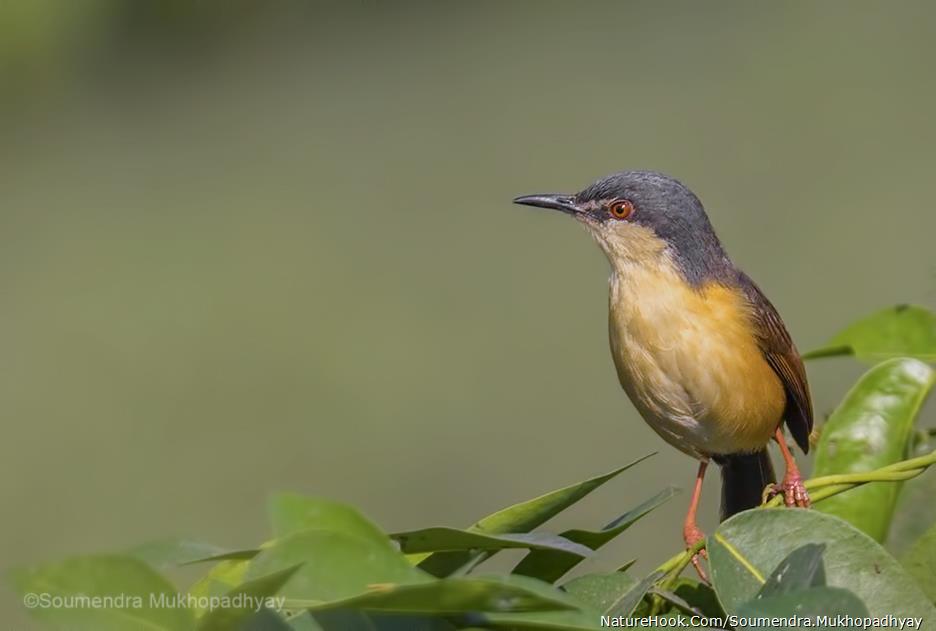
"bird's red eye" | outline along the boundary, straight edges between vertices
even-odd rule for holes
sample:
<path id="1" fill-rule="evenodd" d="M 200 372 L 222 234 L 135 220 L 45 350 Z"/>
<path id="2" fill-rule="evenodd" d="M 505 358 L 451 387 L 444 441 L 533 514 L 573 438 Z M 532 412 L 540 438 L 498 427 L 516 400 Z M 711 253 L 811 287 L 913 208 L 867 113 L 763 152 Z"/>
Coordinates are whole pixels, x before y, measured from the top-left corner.
<path id="1" fill-rule="evenodd" d="M 625 199 L 616 199 L 608 207 L 611 216 L 620 220 L 627 219 L 632 214 L 634 207 L 630 201 Z"/>

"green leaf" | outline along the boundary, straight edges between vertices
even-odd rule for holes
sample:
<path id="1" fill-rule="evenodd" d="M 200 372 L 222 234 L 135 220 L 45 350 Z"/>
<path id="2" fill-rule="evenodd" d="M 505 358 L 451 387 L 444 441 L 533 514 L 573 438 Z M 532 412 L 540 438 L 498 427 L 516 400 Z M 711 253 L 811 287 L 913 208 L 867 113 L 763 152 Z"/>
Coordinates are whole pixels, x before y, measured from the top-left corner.
<path id="1" fill-rule="evenodd" d="M 563 488 L 501 510 L 480 520 L 471 528 L 479 531 L 491 533 L 526 532 L 532 530 L 582 499 L 595 490 L 621 473 L 652 456 L 654 452 L 610 472 Z"/>
<path id="2" fill-rule="evenodd" d="M 468 531 L 492 534 L 521 533 L 528 532 L 538 527 L 621 473 L 653 455 L 651 453 L 613 471 L 500 510 L 482 519 L 467 529 Z M 465 565 L 490 555 L 484 552 L 477 553 L 456 551 L 434 553 L 422 559 L 415 559 L 420 568 L 435 576 L 447 576 Z"/>
<path id="3" fill-rule="evenodd" d="M 220 601 L 219 606 L 212 608 L 201 620 L 197 631 L 223 631 L 240 628 L 243 623 L 264 608 L 277 610 L 282 608 L 282 600 L 274 602 L 272 598 L 294 574 L 301 567 L 297 565 L 292 567 L 242 583 L 226 594 Z"/>
<path id="4" fill-rule="evenodd" d="M 738 614 L 742 606 L 756 597 L 772 571 L 796 549 L 808 544 L 824 544 L 826 548 L 823 555 L 827 585 L 850 590 L 865 603 L 872 616 L 882 616 L 898 612 L 902 615 L 936 619 L 936 610 L 903 567 L 874 540 L 841 519 L 812 510 L 774 509 L 762 509 L 742 512 L 723 522 L 708 540 L 708 549 L 713 586 L 725 611 L 730 614 Z"/>
<path id="5" fill-rule="evenodd" d="M 822 558 L 825 548 L 825 544 L 814 544 L 810 543 L 797 548 L 781 561 L 768 578 L 759 592 L 758 597 L 770 597 L 795 591 L 801 591 L 811 588 L 825 585 L 825 573 Z"/>
<path id="6" fill-rule="evenodd" d="M 610 604 L 606 610 L 606 614 L 612 616 L 622 616 L 626 617 L 631 616 L 652 586 L 664 576 L 662 572 L 656 571 L 645 578 Z"/>
<path id="7" fill-rule="evenodd" d="M 200 602 L 208 598 L 223 595 L 242 582 L 246 573 L 249 563 L 245 560 L 227 560 L 216 564 L 207 574 L 196 582 L 189 590 L 189 594 L 195 597 L 196 602 Z M 193 609 L 197 617 L 204 614 L 206 609 L 199 606 Z"/>
<path id="8" fill-rule="evenodd" d="M 626 593 L 636 586 L 638 581 L 632 577 L 622 572 L 613 572 L 609 573 L 596 573 L 580 576 L 564 584 L 563 589 L 573 598 L 588 608 L 600 612 L 605 612 Z"/>
<path id="9" fill-rule="evenodd" d="M 271 540 L 262 544 L 259 549 L 240 550 L 232 551 L 211 557 L 207 557 L 189 561 L 184 565 L 190 565 L 207 562 L 216 562 L 215 566 L 189 589 L 189 593 L 199 598 L 223 595 L 233 588 L 242 583 L 249 565 L 248 561 L 256 556 L 262 550 L 270 547 L 275 542 Z M 205 611 L 201 608 L 195 608 L 196 616 L 201 616 Z"/>
<path id="10" fill-rule="evenodd" d="M 708 585 L 704 584 L 692 579 L 681 578 L 672 586 L 671 591 L 695 608 L 701 611 L 706 615 L 712 617 L 724 617 L 724 612 L 713 589 Z"/>
<path id="11" fill-rule="evenodd" d="M 222 596 L 243 582 L 249 565 L 249 560 L 253 558 L 262 550 L 271 547 L 276 540 L 272 540 L 264 543 L 257 549 L 231 551 L 214 556 L 201 558 L 188 561 L 183 565 L 190 565 L 208 562 L 216 562 L 212 569 L 189 589 L 189 593 L 196 597 L 198 604 L 206 598 Z M 206 609 L 197 605 L 194 609 L 196 616 L 202 616 Z"/>
<path id="12" fill-rule="evenodd" d="M 210 544 L 177 538 L 167 538 L 148 542 L 127 550 L 124 554 L 138 559 L 157 569 L 164 569 L 194 562 L 207 557 L 217 557 L 229 553 L 223 548 Z"/>
<path id="13" fill-rule="evenodd" d="M 931 601 L 936 603 L 936 524 L 933 524 L 907 551 L 900 559 L 911 576 L 913 576 Z"/>
<path id="14" fill-rule="evenodd" d="M 314 529 L 341 532 L 377 542 L 383 542 L 389 547 L 393 547 L 383 531 L 352 507 L 328 499 L 308 497 L 291 493 L 273 495 L 269 503 L 269 516 L 275 537 L 279 538 L 295 532 Z"/>
<path id="15" fill-rule="evenodd" d="M 334 531 L 368 541 L 383 548 L 394 556 L 398 556 L 396 548 L 388 536 L 354 509 L 344 504 L 327 499 L 307 497 L 291 493 L 280 493 L 270 498 L 269 511 L 274 532 L 281 537 L 300 531 L 311 530 Z M 191 589 L 192 594 L 218 596 L 239 583 L 243 578 L 249 564 L 245 563 L 222 563 Z M 246 561 L 254 558 L 264 550 L 276 544 L 278 540 L 270 540 L 256 549 L 233 550 L 186 560 L 186 565 L 222 561 Z"/>
<path id="16" fill-rule="evenodd" d="M 674 615 L 679 617 L 683 617 L 687 614 L 692 615 L 704 615 L 701 610 L 697 609 L 687 601 L 673 592 L 656 586 L 652 586 L 649 593 L 662 599 L 663 604 L 654 610 L 658 615 Z"/>
<path id="17" fill-rule="evenodd" d="M 216 562 L 232 560 L 249 560 L 256 556 L 262 548 L 246 549 L 229 551 L 207 556 L 191 559 L 184 562 L 180 565 L 193 565 L 212 562 Z M 265 544 L 268 545 L 272 543 L 272 541 Z"/>
<path id="18" fill-rule="evenodd" d="M 522 577 L 509 576 L 457 577 L 405 585 L 382 585 L 349 599 L 323 604 L 317 604 L 299 599 L 288 601 L 290 606 L 307 606 L 312 612 L 330 608 L 344 608 L 372 612 L 411 614 L 457 614 L 475 612 L 507 613 L 512 612 L 575 610 L 578 604 L 562 592 L 547 584 Z"/>
<path id="19" fill-rule="evenodd" d="M 598 549 L 622 533 L 640 519 L 667 501 L 679 491 L 673 487 L 668 487 L 640 505 L 617 518 L 599 531 L 575 529 L 562 532 L 561 536 L 568 540 L 581 544 L 592 550 Z M 578 564 L 582 560 L 567 552 L 559 550 L 536 550 L 525 556 L 514 569 L 512 573 L 539 578 L 548 582 L 554 582 Z"/>
<path id="20" fill-rule="evenodd" d="M 865 472 L 897 462 L 905 456 L 915 421 L 921 406 L 936 380 L 936 371 L 918 360 L 903 358 L 887 361 L 875 366 L 861 377 L 823 427 L 817 448 L 813 477 L 837 474 Z M 831 497 L 816 505 L 816 510 L 841 517 L 879 541 L 885 540 L 901 486 L 901 482 L 875 482 Z"/>
<path id="21" fill-rule="evenodd" d="M 686 620 L 693 615 L 724 618 L 725 614 L 714 591 L 711 587 L 696 580 L 680 577 L 671 583 L 667 582 L 669 589 L 662 587 L 659 581 L 651 587 L 645 594 L 658 597 L 652 601 L 647 598 L 640 602 L 631 616 L 642 617 L 650 614 L 672 618 L 681 618 Z M 669 626 L 678 626 L 675 622 Z"/>
<path id="22" fill-rule="evenodd" d="M 316 612 L 306 612 L 301 618 L 290 620 L 295 631 L 454 631 L 458 628 L 465 629 L 465 627 L 456 627 L 445 618 L 413 615 L 370 613 L 357 610 L 342 609 Z M 310 622 L 304 625 L 307 615 Z"/>
<path id="23" fill-rule="evenodd" d="M 290 619 L 290 624 L 294 631 L 378 631 L 377 626 L 368 613 L 357 610 L 337 609 L 320 612 L 314 615 L 307 610 L 301 614 Z"/>
<path id="24" fill-rule="evenodd" d="M 571 555 L 578 559 L 592 555 L 590 548 L 557 535 L 542 532 L 524 533 L 512 533 L 496 535 L 443 527 L 433 527 L 419 530 L 396 533 L 389 536 L 397 541 L 404 553 L 414 553 L 459 550 L 482 550 L 523 549 L 552 550 Z"/>
<path id="25" fill-rule="evenodd" d="M 867 616 L 867 610 L 863 602 L 852 592 L 845 589 L 826 586 L 823 559 L 825 544 L 809 543 L 795 549 L 778 564 L 754 598 L 739 607 L 739 614 L 749 618 L 768 617 L 814 616 L 819 614 L 838 615 Z M 787 628 L 801 628 L 799 623 L 787 625 Z"/>
<path id="26" fill-rule="evenodd" d="M 411 566 L 401 554 L 381 540 L 365 539 L 345 533 L 322 530 L 307 530 L 293 533 L 274 541 L 270 547 L 263 549 L 250 563 L 245 577 L 249 580 L 284 570 L 298 564 L 304 564 L 291 578 L 281 592 L 286 597 L 320 604 L 352 598 L 375 588 L 383 588 L 396 584 L 411 584 L 429 581 L 431 577 Z"/>
<path id="27" fill-rule="evenodd" d="M 874 361 L 896 357 L 913 357 L 926 361 L 936 361 L 936 314 L 926 308 L 912 305 L 899 305 L 880 311 L 852 324 L 837 334 L 823 346 L 804 354 L 804 359 L 846 355 L 853 355 L 859 358 Z"/>
<path id="28" fill-rule="evenodd" d="M 693 579 L 681 577 L 669 584 L 671 588 L 665 589 L 658 584 L 650 588 L 649 593 L 662 598 L 664 602 L 662 607 L 655 607 L 653 613 L 658 615 L 677 616 L 683 618 L 694 615 L 725 618 L 725 614 L 713 589 L 708 585 Z M 642 607 L 638 607 L 634 615 L 651 612 L 643 610 L 647 603 L 645 599 Z"/>
<path id="29" fill-rule="evenodd" d="M 929 525 L 936 522 L 936 502 L 931 501 L 936 495 L 936 469 L 931 467 L 920 475 L 904 482 L 888 534 L 887 547 L 896 556 L 902 556 L 909 547 L 925 533 Z"/>
<path id="30" fill-rule="evenodd" d="M 545 630 L 556 631 L 590 631 L 601 628 L 600 623 L 601 611 L 583 604 L 583 600 L 570 593 L 560 592 L 550 584 L 528 577 L 514 575 L 507 577 L 511 582 L 518 581 L 544 595 L 552 597 L 557 593 L 562 594 L 565 602 L 571 606 L 580 608 L 560 611 L 535 611 L 520 613 L 484 613 L 477 620 L 471 619 L 474 624 L 486 628 L 525 629 L 541 631 Z"/>
<path id="31" fill-rule="evenodd" d="M 236 631 L 296 631 L 295 627 L 288 623 L 280 614 L 268 609 L 261 609 L 260 611 L 253 614 L 242 620 L 236 628 Z"/>
<path id="32" fill-rule="evenodd" d="M 290 493 L 277 494 L 270 500 L 269 507 L 270 518 L 274 532 L 279 537 L 303 530 L 318 530 L 333 531 L 351 535 L 385 546 L 390 550 L 396 550 L 388 536 L 354 509 L 344 504 L 321 498 L 312 498 Z M 196 556 L 185 560 L 182 564 L 186 565 L 231 560 L 248 560 L 254 558 L 264 549 L 274 544 L 276 540 L 271 540 L 254 549 L 219 551 L 213 554 Z"/>
<path id="33" fill-rule="evenodd" d="M 834 587 L 815 587 L 810 589 L 786 592 L 746 602 L 738 608 L 738 615 L 748 619 L 765 618 L 779 618 L 788 619 L 793 616 L 814 618 L 818 615 L 825 615 L 829 616 L 846 615 L 863 618 L 868 616 L 868 609 L 859 597 L 847 589 Z M 771 625 L 751 626 L 745 628 L 764 629 L 801 629 L 802 625 Z M 830 628 L 836 626 L 833 624 L 828 627 L 820 626 L 815 628 Z"/>
<path id="34" fill-rule="evenodd" d="M 616 571 L 619 572 L 626 572 L 636 563 L 636 559 L 633 559 L 626 562 L 619 567 Z"/>
<path id="35" fill-rule="evenodd" d="M 179 594 L 169 582 L 140 560 L 126 556 L 98 555 L 73 558 L 62 562 L 14 571 L 13 578 L 17 590 L 25 598 L 27 594 L 48 595 L 49 599 L 61 599 L 58 606 L 51 600 L 51 606 L 41 606 L 31 609 L 30 613 L 43 622 L 60 628 L 105 631 L 109 630 L 122 631 L 129 628 L 178 631 L 191 629 L 194 625 L 192 613 L 183 606 L 170 606 L 178 603 Z M 99 598 L 97 603 L 88 599 Z"/>
<path id="36" fill-rule="evenodd" d="M 514 631 L 595 631 L 605 628 L 600 625 L 600 616 L 592 612 L 574 611 L 557 611 L 555 612 L 537 612 L 510 614 L 483 614 L 479 616 L 476 624 L 485 629 L 493 628 Z"/>

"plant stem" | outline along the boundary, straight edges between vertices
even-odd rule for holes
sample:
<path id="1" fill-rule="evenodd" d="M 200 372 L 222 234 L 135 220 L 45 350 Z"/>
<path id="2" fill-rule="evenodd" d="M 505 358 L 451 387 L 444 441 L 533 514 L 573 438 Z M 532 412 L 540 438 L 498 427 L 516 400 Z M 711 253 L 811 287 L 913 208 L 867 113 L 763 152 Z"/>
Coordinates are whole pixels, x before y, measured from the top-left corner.
<path id="1" fill-rule="evenodd" d="M 891 464 L 873 471 L 845 474 L 836 474 L 807 480 L 804 484 L 807 490 L 822 489 L 811 495 L 812 501 L 816 502 L 868 483 L 890 481 L 901 481 L 913 478 L 920 474 L 930 466 L 936 463 L 936 450 L 929 454 L 916 458 L 906 460 Z M 778 507 L 782 505 L 783 497 L 778 495 L 765 503 L 762 507 Z"/>
<path id="2" fill-rule="evenodd" d="M 698 552 L 705 547 L 705 540 L 703 539 L 696 543 L 693 547 L 676 554 L 663 564 L 657 568 L 657 571 L 668 574 L 672 573 L 674 578 L 680 574 L 691 561 L 692 557 Z"/>

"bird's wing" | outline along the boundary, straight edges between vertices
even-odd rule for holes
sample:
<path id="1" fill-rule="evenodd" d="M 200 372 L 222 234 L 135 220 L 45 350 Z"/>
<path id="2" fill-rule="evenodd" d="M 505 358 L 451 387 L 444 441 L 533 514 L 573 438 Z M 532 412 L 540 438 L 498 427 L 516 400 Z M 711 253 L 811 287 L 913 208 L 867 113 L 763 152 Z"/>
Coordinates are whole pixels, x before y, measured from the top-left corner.
<path id="1" fill-rule="evenodd" d="M 781 380 L 786 394 L 787 403 L 784 415 L 786 423 L 794 439 L 805 454 L 809 452 L 809 436 L 813 427 L 813 417 L 811 397 L 803 362 L 782 320 L 774 307 L 752 280 L 742 273 L 741 284 L 750 302 L 759 345 L 767 361 Z"/>

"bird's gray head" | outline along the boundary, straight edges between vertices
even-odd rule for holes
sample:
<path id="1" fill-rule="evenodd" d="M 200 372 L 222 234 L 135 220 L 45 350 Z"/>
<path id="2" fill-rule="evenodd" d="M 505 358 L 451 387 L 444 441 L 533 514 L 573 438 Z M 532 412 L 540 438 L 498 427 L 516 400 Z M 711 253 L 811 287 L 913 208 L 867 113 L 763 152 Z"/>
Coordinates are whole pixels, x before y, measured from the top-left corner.
<path id="1" fill-rule="evenodd" d="M 714 280 L 719 280 L 732 273 L 734 269 L 724 252 L 699 199 L 684 185 L 675 179 L 661 173 L 646 171 L 624 171 L 604 177 L 576 194 L 545 194 L 522 196 L 514 199 L 514 203 L 558 210 L 571 215 L 583 223 L 605 252 L 613 266 L 657 264 L 664 258 L 673 262 L 687 282 L 695 286 Z"/>

